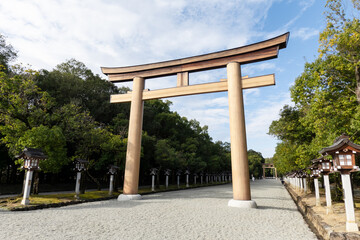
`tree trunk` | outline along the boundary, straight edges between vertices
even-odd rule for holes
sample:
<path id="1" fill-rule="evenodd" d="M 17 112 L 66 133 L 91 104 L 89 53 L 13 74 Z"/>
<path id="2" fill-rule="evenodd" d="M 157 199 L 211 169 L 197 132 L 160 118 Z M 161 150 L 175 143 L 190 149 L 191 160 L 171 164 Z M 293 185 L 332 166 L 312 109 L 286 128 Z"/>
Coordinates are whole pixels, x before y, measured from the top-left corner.
<path id="1" fill-rule="evenodd" d="M 355 68 L 355 73 L 356 85 L 356 89 L 355 91 L 357 99 L 358 104 L 360 104 L 360 71 L 359 66 L 356 65 Z"/>
<path id="2" fill-rule="evenodd" d="M 32 194 L 38 194 L 39 182 L 39 173 L 40 172 L 36 171 L 35 170 L 33 179 L 32 184 Z"/>
<path id="3" fill-rule="evenodd" d="M 82 172 L 80 182 L 80 194 L 84 194 L 86 189 L 86 178 L 87 174 L 84 173 L 86 172 Z"/>
<path id="4" fill-rule="evenodd" d="M 28 174 L 26 174 L 28 170 L 23 171 L 25 172 L 23 180 L 23 183 L 21 195 L 22 197 L 24 194 L 26 180 L 26 175 Z"/>
<path id="5" fill-rule="evenodd" d="M 89 177 L 97 184 L 97 190 L 100 191 L 101 191 L 101 186 L 100 182 L 87 171 L 88 172 L 86 172 Z"/>

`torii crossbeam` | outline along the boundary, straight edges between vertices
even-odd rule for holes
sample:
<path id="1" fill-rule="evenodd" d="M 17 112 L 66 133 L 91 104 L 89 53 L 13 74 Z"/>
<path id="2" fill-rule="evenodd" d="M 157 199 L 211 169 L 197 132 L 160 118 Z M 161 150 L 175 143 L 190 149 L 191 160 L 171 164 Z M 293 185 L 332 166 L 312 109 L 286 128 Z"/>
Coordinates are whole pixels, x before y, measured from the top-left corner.
<path id="1" fill-rule="evenodd" d="M 242 207 L 256 207 L 256 203 L 251 200 L 246 135 L 242 89 L 274 85 L 275 79 L 273 74 L 257 77 L 241 77 L 241 65 L 277 58 L 280 49 L 286 48 L 289 37 L 289 32 L 277 37 L 261 42 L 241 47 L 223 51 L 186 58 L 149 64 L 133 66 L 108 68 L 102 67 L 102 72 L 108 76 L 110 82 L 118 82 L 133 81 L 133 90 L 127 94 L 111 95 L 111 103 L 131 102 L 125 172 L 123 194 L 119 196 L 118 200 L 139 199 L 138 188 L 140 160 L 143 107 L 144 100 L 165 98 L 207 93 L 228 91 L 230 126 L 233 199 L 229 201 L 229 206 Z M 222 79 L 218 82 L 194 85 L 189 85 L 189 73 L 221 68 L 227 68 L 227 79 Z M 150 91 L 144 89 L 146 79 L 172 75 L 177 75 L 177 87 Z"/>

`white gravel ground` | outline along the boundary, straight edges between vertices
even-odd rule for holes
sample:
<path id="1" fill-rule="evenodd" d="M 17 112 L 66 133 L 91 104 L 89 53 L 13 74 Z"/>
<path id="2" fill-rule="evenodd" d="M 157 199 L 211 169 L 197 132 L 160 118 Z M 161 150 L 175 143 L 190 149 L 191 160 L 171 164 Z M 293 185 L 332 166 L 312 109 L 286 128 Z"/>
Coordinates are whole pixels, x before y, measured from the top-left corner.
<path id="1" fill-rule="evenodd" d="M 123 202 L 114 200 L 82 204 L 65 207 L 24 212 L 0 212 L 0 239 L 110 239 L 242 239 L 289 239 L 293 240 L 306 239 L 317 239 L 305 222 L 284 187 L 277 180 L 259 180 L 251 183 L 252 197 L 258 204 L 258 209 L 243 209 L 228 207 L 227 203 L 232 197 L 232 184 L 210 187 L 148 195 L 144 195 L 142 200 Z"/>

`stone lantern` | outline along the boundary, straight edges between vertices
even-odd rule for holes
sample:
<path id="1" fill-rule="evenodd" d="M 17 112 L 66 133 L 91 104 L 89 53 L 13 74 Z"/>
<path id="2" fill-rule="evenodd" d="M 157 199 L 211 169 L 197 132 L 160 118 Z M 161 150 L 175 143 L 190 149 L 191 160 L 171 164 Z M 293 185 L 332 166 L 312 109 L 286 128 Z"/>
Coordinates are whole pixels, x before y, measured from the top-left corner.
<path id="1" fill-rule="evenodd" d="M 318 179 L 320 176 L 320 172 L 318 168 L 319 166 L 319 159 L 315 159 L 311 161 L 313 162 L 312 166 L 310 166 L 311 173 L 310 177 L 313 177 L 314 179 L 315 196 L 316 198 L 316 206 L 320 206 L 320 202 L 319 185 Z"/>
<path id="2" fill-rule="evenodd" d="M 158 170 L 157 168 L 151 168 L 150 170 L 150 174 L 152 177 L 152 191 L 155 191 L 155 175 L 157 174 Z"/>
<path id="3" fill-rule="evenodd" d="M 30 203 L 29 199 L 31 183 L 32 181 L 33 173 L 35 170 L 39 170 L 39 164 L 40 160 L 44 160 L 48 157 L 43 153 L 41 149 L 28 148 L 24 148 L 23 152 L 17 156 L 16 157 L 16 158 L 24 160 L 24 164 L 22 168 L 26 169 L 27 170 L 25 183 L 24 189 L 24 193 L 23 198 L 21 202 L 22 205 L 27 205 Z"/>
<path id="4" fill-rule="evenodd" d="M 182 171 L 181 170 L 177 170 L 176 174 L 177 178 L 177 187 L 180 188 L 180 178 Z"/>
<path id="5" fill-rule="evenodd" d="M 77 159 L 73 162 L 75 163 L 75 168 L 77 172 L 76 184 L 75 191 L 75 198 L 77 199 L 79 198 L 80 190 L 81 173 L 86 170 L 87 166 L 89 162 L 87 160 L 81 159 Z"/>
<path id="6" fill-rule="evenodd" d="M 189 178 L 190 172 L 191 171 L 187 170 L 184 172 L 186 176 L 186 187 L 189 187 Z"/>
<path id="7" fill-rule="evenodd" d="M 114 165 L 110 165 L 109 167 L 109 171 L 108 174 L 110 174 L 110 180 L 109 191 L 109 195 L 111 196 L 113 192 L 113 188 L 114 176 L 119 168 L 119 167 Z"/>
<path id="8" fill-rule="evenodd" d="M 346 230 L 350 232 L 354 231 L 358 231 L 358 227 L 355 221 L 355 216 L 351 186 L 350 175 L 351 172 L 359 171 L 359 167 L 355 165 L 355 156 L 360 154 L 360 146 L 350 141 L 349 137 L 344 134 L 335 139 L 334 143 L 330 146 L 322 149 L 319 153 L 325 156 L 330 154 L 333 158 L 333 171 L 340 172 L 341 176 L 344 193 L 345 208 L 347 220 L 346 223 Z"/>
<path id="9" fill-rule="evenodd" d="M 165 172 L 166 180 L 165 184 L 166 190 L 168 187 L 168 180 L 170 173 L 171 175 L 171 170 L 170 169 L 166 169 Z"/>

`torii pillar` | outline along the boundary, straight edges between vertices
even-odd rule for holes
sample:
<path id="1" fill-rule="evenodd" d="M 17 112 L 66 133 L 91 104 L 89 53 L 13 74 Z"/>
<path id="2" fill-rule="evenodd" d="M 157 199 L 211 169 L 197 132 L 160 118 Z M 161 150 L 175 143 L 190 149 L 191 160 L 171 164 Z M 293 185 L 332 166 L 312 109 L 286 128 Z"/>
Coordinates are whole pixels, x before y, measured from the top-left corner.
<path id="1" fill-rule="evenodd" d="M 139 171 L 140 167 L 141 143 L 142 130 L 143 116 L 143 108 L 144 102 L 142 99 L 142 95 L 144 87 L 145 82 L 144 78 L 140 77 L 135 77 L 133 80 L 133 87 L 131 103 L 129 125 L 128 136 L 127 149 L 125 171 L 123 193 L 117 199 L 121 201 L 124 200 L 141 199 L 141 195 L 138 194 Z"/>
<path id="2" fill-rule="evenodd" d="M 228 91 L 230 126 L 231 150 L 232 181 L 233 183 L 233 199 L 229 200 L 228 206 L 239 207 L 257 207 L 256 203 L 251 199 L 250 184 L 248 160 L 245 121 L 241 74 L 240 64 L 236 62 L 227 63 Z"/>

